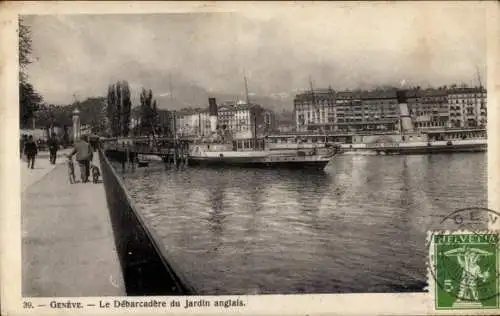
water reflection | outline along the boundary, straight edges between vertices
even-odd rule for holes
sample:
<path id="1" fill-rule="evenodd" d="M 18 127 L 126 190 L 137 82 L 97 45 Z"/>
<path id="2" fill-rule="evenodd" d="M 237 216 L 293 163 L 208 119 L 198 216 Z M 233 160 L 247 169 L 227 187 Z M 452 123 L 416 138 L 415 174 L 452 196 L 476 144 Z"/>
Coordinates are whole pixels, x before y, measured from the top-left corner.
<path id="1" fill-rule="evenodd" d="M 425 285 L 426 230 L 438 226 L 443 217 L 466 203 L 474 203 L 480 206 L 486 206 L 485 154 L 454 154 L 427 156 L 338 156 L 323 174 L 281 170 L 227 169 L 223 170 L 207 169 L 166 170 L 160 165 L 124 174 L 124 180 L 139 208 L 151 222 L 172 257 L 185 275 L 206 294 L 374 292 L 420 291 Z"/>
<path id="2" fill-rule="evenodd" d="M 217 236 L 221 236 L 223 229 L 223 222 L 226 216 L 223 213 L 224 192 L 225 188 L 220 183 L 216 183 L 213 187 L 209 188 L 209 200 L 210 206 L 208 214 L 208 222 L 210 223 L 209 227 L 212 232 Z"/>

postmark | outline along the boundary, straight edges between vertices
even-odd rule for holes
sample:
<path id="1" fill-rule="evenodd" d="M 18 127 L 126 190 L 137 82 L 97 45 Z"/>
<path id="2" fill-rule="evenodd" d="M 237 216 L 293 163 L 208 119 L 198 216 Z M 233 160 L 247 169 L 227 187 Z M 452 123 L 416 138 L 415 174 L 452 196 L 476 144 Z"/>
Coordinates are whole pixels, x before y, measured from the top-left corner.
<path id="1" fill-rule="evenodd" d="M 442 220 L 440 224 L 445 230 L 433 231 L 428 234 L 429 260 L 429 292 L 434 298 L 436 310 L 451 309 L 479 309 L 498 308 L 500 299 L 499 294 L 499 235 L 499 230 L 487 230 L 500 219 L 500 213 L 484 208 L 464 208 L 451 213 Z"/>
<path id="2" fill-rule="evenodd" d="M 493 229 L 500 225 L 500 213 L 490 209 L 481 207 L 469 207 L 460 209 L 459 209 L 449 214 L 442 219 L 440 223 L 440 227 L 445 229 L 458 230 L 462 229 L 472 231 L 470 232 L 481 231 L 488 229 Z"/>

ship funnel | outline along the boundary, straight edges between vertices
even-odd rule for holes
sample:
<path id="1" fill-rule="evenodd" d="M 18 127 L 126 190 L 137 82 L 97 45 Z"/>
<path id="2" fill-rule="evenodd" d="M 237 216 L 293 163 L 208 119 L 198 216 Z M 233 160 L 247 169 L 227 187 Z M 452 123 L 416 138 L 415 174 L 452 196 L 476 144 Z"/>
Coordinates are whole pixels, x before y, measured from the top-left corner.
<path id="1" fill-rule="evenodd" d="M 210 123 L 210 127 L 212 132 L 216 132 L 217 128 L 218 109 L 217 106 L 216 99 L 214 98 L 209 98 L 209 111 Z"/>
<path id="2" fill-rule="evenodd" d="M 409 132 L 413 132 L 413 125 L 409 112 L 408 108 L 406 91 L 402 90 L 398 90 L 396 93 L 397 99 L 399 105 L 400 115 L 401 127 L 401 131 L 402 133 Z"/>

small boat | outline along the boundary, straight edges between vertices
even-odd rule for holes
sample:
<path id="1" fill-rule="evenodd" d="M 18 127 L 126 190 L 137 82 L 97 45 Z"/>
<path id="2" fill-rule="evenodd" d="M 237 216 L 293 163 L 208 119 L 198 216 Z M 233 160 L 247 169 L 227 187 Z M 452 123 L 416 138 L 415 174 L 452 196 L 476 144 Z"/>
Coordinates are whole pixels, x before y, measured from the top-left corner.
<path id="1" fill-rule="evenodd" d="M 325 153 L 320 153 L 314 149 L 274 151 L 263 149 L 255 149 L 238 151 L 233 144 L 215 143 L 199 143 L 192 146 L 188 156 L 188 165 L 193 166 L 226 166 L 256 168 L 280 168 L 295 169 L 324 170 L 335 154 L 335 148 Z"/>

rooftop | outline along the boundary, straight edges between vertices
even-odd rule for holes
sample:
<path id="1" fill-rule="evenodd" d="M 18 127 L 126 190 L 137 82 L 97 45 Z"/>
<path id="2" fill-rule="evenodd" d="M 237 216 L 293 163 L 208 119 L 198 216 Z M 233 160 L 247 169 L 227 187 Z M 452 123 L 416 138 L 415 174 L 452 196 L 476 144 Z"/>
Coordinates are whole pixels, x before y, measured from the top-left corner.
<path id="1" fill-rule="evenodd" d="M 207 109 L 199 108 L 183 108 L 183 109 L 176 111 L 175 112 L 176 116 L 183 116 L 197 114 L 204 113 L 208 112 L 208 107 Z"/>
<path id="2" fill-rule="evenodd" d="M 486 92 L 486 89 L 483 87 L 460 87 L 456 88 L 450 88 L 448 94 L 470 93 Z"/>
<path id="3" fill-rule="evenodd" d="M 261 108 L 263 107 L 258 104 L 254 104 L 252 103 L 248 104 L 240 102 L 235 103 L 234 100 L 232 103 L 226 102 L 218 105 L 218 109 L 219 111 L 224 110 L 246 110 L 250 108 Z"/>
<path id="4" fill-rule="evenodd" d="M 306 91 L 298 94 L 295 96 L 295 100 L 310 100 L 313 95 L 319 97 L 332 96 L 338 99 L 389 99 L 396 98 L 398 89 L 394 88 L 390 89 L 377 89 L 368 91 L 366 90 L 353 90 L 335 91 L 331 89 L 314 89 L 314 94 L 310 91 Z M 406 92 L 406 96 L 410 98 L 420 97 L 445 96 L 450 94 L 486 92 L 485 87 L 454 87 L 456 86 L 449 87 L 443 86 L 445 87 L 421 89 L 417 87 L 418 88 L 401 89 Z"/>

